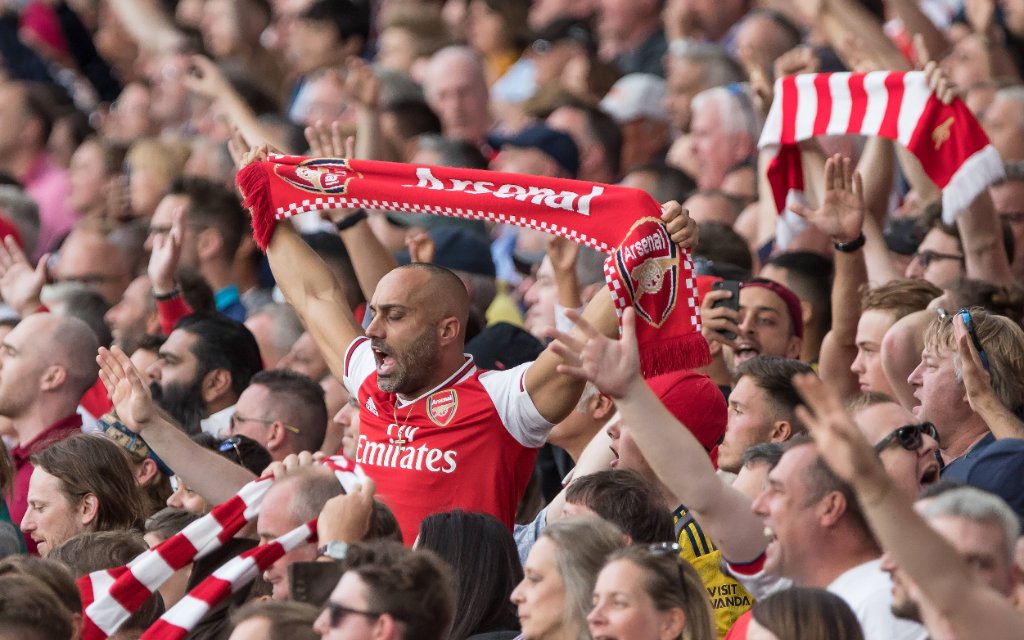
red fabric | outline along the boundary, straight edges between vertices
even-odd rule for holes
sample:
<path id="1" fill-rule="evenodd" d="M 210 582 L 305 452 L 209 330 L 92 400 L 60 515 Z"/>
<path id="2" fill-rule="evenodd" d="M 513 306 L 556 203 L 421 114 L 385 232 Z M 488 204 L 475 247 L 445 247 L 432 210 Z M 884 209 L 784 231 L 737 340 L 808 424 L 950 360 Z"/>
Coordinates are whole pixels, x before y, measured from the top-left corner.
<path id="1" fill-rule="evenodd" d="M 724 640 L 745 640 L 747 637 L 747 632 L 752 616 L 752 611 L 747 611 L 739 617 L 730 629 Z"/>
<path id="2" fill-rule="evenodd" d="M 86 409 L 92 416 L 97 417 L 102 416 L 112 410 L 112 403 L 101 380 L 98 379 L 86 392 L 80 401 L 80 405 Z"/>
<path id="3" fill-rule="evenodd" d="M 180 319 L 193 313 L 193 310 L 184 299 L 182 295 L 179 294 L 169 300 L 157 301 L 157 309 L 162 331 L 166 337 L 173 331 L 174 327 Z"/>
<path id="4" fill-rule="evenodd" d="M 57 442 L 81 432 L 82 422 L 80 414 L 74 413 L 50 425 L 50 426 L 31 441 L 12 448 L 10 452 L 15 472 L 9 505 L 12 522 L 20 525 L 27 509 L 27 495 L 29 482 L 34 468 L 30 460 L 31 455 Z M 24 534 L 28 552 L 33 555 L 37 555 L 37 545 L 28 534 Z"/>
<path id="5" fill-rule="evenodd" d="M 1002 163 L 978 121 L 959 98 L 944 106 L 930 91 L 923 72 L 873 72 L 866 74 L 839 73 L 783 77 L 776 82 L 775 97 L 758 145 L 761 149 L 777 147 L 777 154 L 769 163 L 767 173 L 777 211 L 784 211 L 788 190 L 802 190 L 803 175 L 797 143 L 821 135 L 855 135 L 878 136 L 898 141 L 922 162 L 923 169 L 932 181 L 943 190 L 943 219 L 949 224 L 994 180 L 1004 175 Z M 800 127 L 805 122 L 813 123 L 808 127 Z"/>
<path id="6" fill-rule="evenodd" d="M 391 509 L 400 526 L 405 544 L 411 546 L 417 537 L 421 521 L 431 514 L 457 509 L 492 514 L 512 530 L 517 508 L 533 471 L 538 449 L 528 447 L 516 440 L 505 426 L 510 418 L 497 404 L 481 380 L 481 375 L 503 375 L 480 371 L 470 359 L 445 383 L 408 405 L 397 406 L 397 395 L 379 390 L 376 371 L 362 381 L 357 391 L 360 407 L 373 407 L 360 412 L 356 459 L 377 484 L 377 494 Z M 361 343 L 357 341 L 349 351 L 355 351 Z"/>
<path id="7" fill-rule="evenodd" d="M 709 349 L 700 332 L 699 310 L 689 254 L 672 243 L 660 219 L 661 207 L 645 192 L 635 189 L 571 180 L 473 170 L 372 161 L 274 155 L 269 161 L 253 163 L 239 171 L 237 180 L 253 219 L 254 239 L 261 248 L 267 247 L 277 221 L 300 213 L 335 208 L 368 208 L 489 220 L 533 228 L 560 235 L 612 255 L 604 267 L 618 313 L 631 303 L 637 311 L 642 373 L 646 376 L 702 366 L 710 361 Z"/>
<path id="8" fill-rule="evenodd" d="M 662 403 L 683 425 L 689 429 L 705 449 L 710 452 L 720 441 L 724 435 L 728 418 L 727 403 L 721 390 L 707 375 L 691 371 L 680 371 L 651 378 L 646 381 Z"/>

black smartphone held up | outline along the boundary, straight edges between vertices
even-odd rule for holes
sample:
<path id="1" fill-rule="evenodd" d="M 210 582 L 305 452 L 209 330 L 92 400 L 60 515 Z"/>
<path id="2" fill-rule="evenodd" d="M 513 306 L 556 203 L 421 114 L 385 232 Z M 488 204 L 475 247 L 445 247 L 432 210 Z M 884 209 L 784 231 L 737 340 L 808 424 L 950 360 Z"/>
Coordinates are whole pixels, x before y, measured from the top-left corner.
<path id="1" fill-rule="evenodd" d="M 730 308 L 738 312 L 739 309 L 739 298 L 740 282 L 736 280 L 722 280 L 714 283 L 711 290 L 726 290 L 731 292 L 731 297 L 715 301 L 712 306 L 713 308 L 724 307 Z M 728 340 L 735 340 L 737 336 L 733 331 L 720 331 L 721 335 Z"/>

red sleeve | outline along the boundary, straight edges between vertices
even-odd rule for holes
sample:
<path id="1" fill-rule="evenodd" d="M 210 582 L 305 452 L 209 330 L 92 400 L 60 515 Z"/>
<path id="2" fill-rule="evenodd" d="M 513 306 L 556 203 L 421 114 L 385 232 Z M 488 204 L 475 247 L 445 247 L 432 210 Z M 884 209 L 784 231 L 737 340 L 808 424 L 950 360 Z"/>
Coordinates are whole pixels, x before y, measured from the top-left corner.
<path id="1" fill-rule="evenodd" d="M 172 298 L 161 301 L 157 300 L 157 309 L 162 331 L 165 336 L 169 335 L 178 321 L 182 318 L 193 313 L 193 310 L 179 293 Z"/>
<path id="2" fill-rule="evenodd" d="M 101 380 L 97 379 L 93 386 L 88 389 L 81 399 L 80 404 L 94 417 L 99 418 L 112 409 L 112 404 Z"/>

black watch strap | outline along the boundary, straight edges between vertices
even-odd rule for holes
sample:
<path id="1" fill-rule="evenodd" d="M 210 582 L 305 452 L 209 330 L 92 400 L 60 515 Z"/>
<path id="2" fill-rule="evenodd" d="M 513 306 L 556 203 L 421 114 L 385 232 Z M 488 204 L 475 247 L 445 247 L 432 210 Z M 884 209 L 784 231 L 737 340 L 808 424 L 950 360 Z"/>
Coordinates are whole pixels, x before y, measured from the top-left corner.
<path id="1" fill-rule="evenodd" d="M 335 228 L 340 232 L 347 230 L 354 226 L 360 222 L 367 219 L 368 215 L 366 211 L 362 209 L 360 209 L 344 218 L 334 223 Z"/>
<path id="2" fill-rule="evenodd" d="M 860 249 L 865 245 L 866 239 L 862 231 L 857 238 L 849 242 L 845 243 L 833 242 L 834 250 L 845 253 L 851 253 Z"/>

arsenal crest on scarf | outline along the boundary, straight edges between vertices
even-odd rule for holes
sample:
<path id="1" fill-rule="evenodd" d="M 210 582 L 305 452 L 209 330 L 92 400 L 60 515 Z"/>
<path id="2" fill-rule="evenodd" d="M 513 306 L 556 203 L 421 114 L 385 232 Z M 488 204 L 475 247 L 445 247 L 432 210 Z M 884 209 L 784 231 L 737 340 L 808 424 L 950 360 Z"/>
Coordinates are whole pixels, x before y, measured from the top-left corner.
<path id="1" fill-rule="evenodd" d="M 265 250 L 277 221 L 302 213 L 335 208 L 362 208 L 478 219 L 537 229 L 564 237 L 611 255 L 604 268 L 618 315 L 631 304 L 643 321 L 637 324 L 642 373 L 646 378 L 679 369 L 700 367 L 711 361 L 708 346 L 700 332 L 699 306 L 689 253 L 675 246 L 660 219 L 661 207 L 646 193 L 637 189 L 581 181 L 475 170 L 373 161 L 273 155 L 265 162 L 254 162 L 240 170 L 237 180 L 252 216 L 254 240 Z M 432 398 L 430 419 L 443 427 L 457 408 L 457 398 Z"/>

